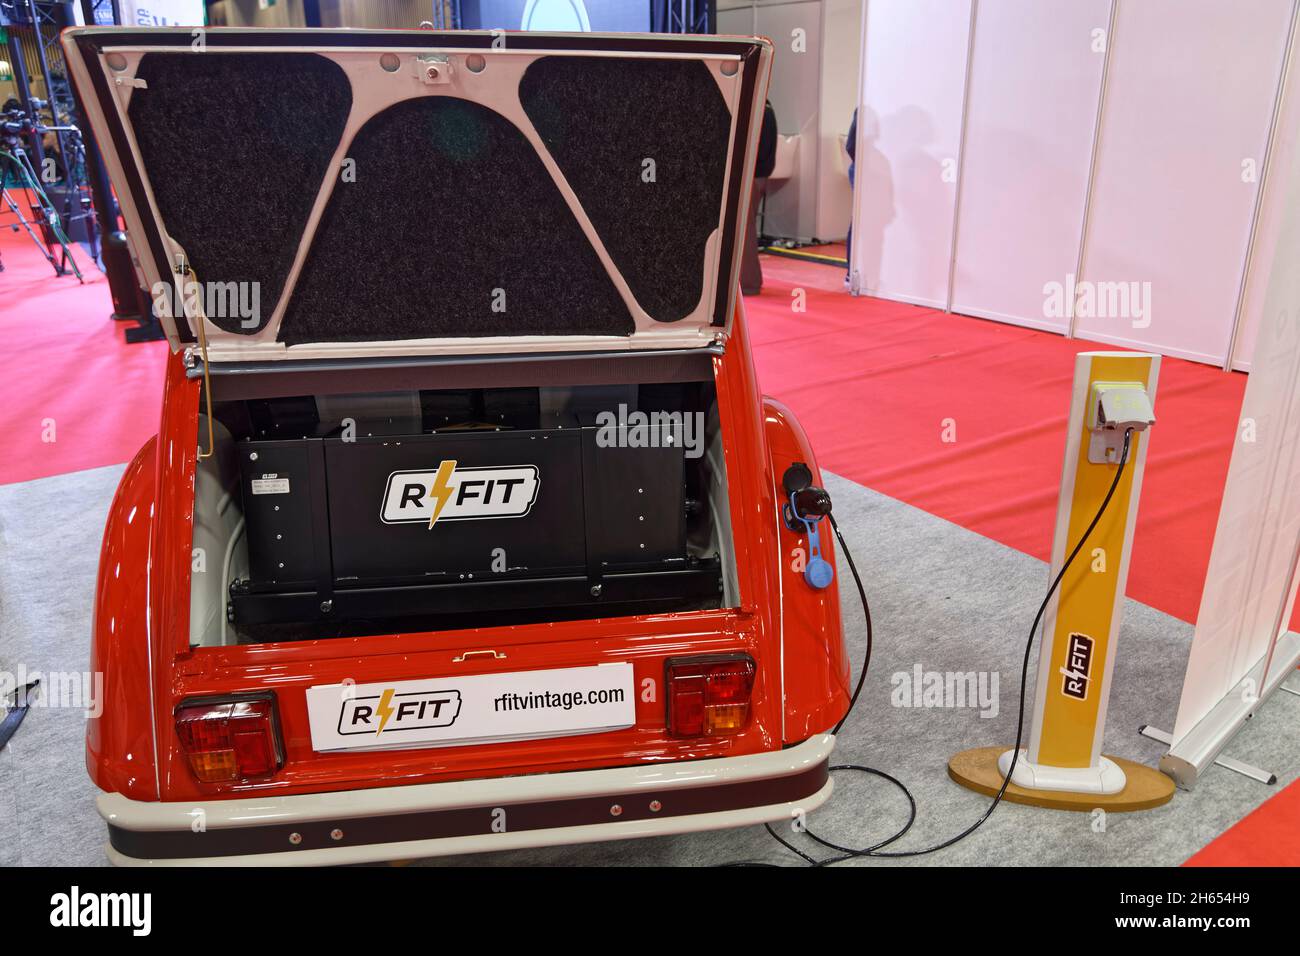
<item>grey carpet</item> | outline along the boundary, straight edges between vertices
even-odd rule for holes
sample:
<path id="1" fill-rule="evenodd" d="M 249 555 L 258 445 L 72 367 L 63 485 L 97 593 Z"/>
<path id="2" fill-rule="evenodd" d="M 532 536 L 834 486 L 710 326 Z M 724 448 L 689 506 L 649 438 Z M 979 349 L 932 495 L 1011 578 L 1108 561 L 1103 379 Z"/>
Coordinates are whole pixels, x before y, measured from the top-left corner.
<path id="1" fill-rule="evenodd" d="M 89 638 L 95 580 L 105 518 L 123 466 L 117 465 L 0 487 L 0 669 L 14 674 L 21 665 L 29 672 L 85 672 L 88 668 Z M 0 757 L 0 865 L 100 865 L 106 862 L 103 855 L 104 830 L 93 803 L 97 792 L 84 767 L 84 713 L 78 709 L 34 706 Z"/>
<path id="2" fill-rule="evenodd" d="M 837 516 L 864 576 L 875 622 L 875 655 L 863 697 L 840 738 L 835 761 L 874 765 L 908 784 L 919 803 L 918 821 L 899 849 L 927 846 L 951 836 L 981 815 L 989 799 L 952 784 L 945 772 L 949 756 L 968 747 L 1010 743 L 1014 736 L 1020 660 L 1029 623 L 1047 584 L 1044 563 L 841 478 L 828 477 Z M 1004 804 L 978 832 L 950 849 L 905 864 L 1173 865 L 1181 862 L 1300 774 L 1300 752 L 1295 731 L 1298 699 L 1279 693 L 1230 745 L 1231 756 L 1277 772 L 1280 784 L 1271 788 L 1217 768 L 1166 807 L 1135 814 L 1110 814 L 1101 832 L 1091 816 Z M 0 669 L 85 670 L 92 590 L 103 520 L 121 467 L 109 467 L 0 488 Z M 0 761 L 0 864 L 101 864 L 103 833 L 84 768 L 81 714 L 75 710 L 34 709 Z M 1142 723 L 1171 728 L 1192 631 L 1191 626 L 1131 600 L 1126 608 L 1104 749 L 1153 766 L 1163 749 L 1135 732 Z M 758 826 L 742 830 L 439 859 L 431 865 L 704 865 L 743 860 L 798 864 Z M 813 829 L 833 841 L 859 846 L 888 836 L 905 820 L 906 801 L 887 784 L 855 774 L 837 774 L 837 794 L 809 820 Z M 910 671 L 918 662 L 926 671 L 997 671 L 1000 691 L 998 716 L 984 719 L 977 709 L 892 707 L 890 674 Z M 839 568 L 846 632 L 856 667 L 864 645 L 863 616 L 845 566 Z M 816 856 L 825 852 L 802 835 L 794 841 Z M 859 860 L 854 865 L 891 865 L 883 861 Z"/>

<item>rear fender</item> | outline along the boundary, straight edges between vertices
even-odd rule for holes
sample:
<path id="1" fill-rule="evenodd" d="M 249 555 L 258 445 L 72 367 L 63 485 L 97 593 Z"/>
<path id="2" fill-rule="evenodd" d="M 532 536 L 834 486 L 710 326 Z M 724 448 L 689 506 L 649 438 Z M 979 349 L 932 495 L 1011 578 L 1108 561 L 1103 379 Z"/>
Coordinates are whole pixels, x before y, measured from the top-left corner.
<path id="1" fill-rule="evenodd" d="M 850 697 L 850 669 L 843 639 L 837 581 L 822 590 L 813 587 L 804 579 L 803 568 L 810 554 L 806 533 L 790 531 L 778 515 L 773 517 L 778 527 L 778 551 L 781 596 L 780 611 L 785 706 L 784 743 L 797 743 L 834 726 L 847 711 Z M 822 485 L 822 477 L 804 431 L 791 411 L 778 401 L 764 397 L 763 404 L 765 428 L 776 502 L 783 502 L 786 496 L 780 478 L 791 464 L 803 461 L 812 471 L 814 484 Z M 835 547 L 828 521 L 819 527 L 821 556 L 835 566 Z"/>
<path id="2" fill-rule="evenodd" d="M 153 697 L 150 664 L 149 595 L 148 578 L 155 503 L 157 438 L 150 438 L 124 471 L 110 507 L 103 539 L 93 610 L 90 660 L 92 672 L 103 677 L 100 713 L 87 720 L 86 757 L 89 775 L 101 790 L 117 792 L 136 800 L 158 800 L 155 746 L 152 721 Z"/>

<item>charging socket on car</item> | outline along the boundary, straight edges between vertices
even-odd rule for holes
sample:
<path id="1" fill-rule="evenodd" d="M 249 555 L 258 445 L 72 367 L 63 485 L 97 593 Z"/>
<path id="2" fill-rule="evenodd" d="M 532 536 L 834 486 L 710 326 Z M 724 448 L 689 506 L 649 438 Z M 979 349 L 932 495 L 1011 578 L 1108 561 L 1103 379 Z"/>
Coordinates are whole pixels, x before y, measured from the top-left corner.
<path id="1" fill-rule="evenodd" d="M 1086 424 L 1090 433 L 1088 461 L 1095 464 L 1117 464 L 1122 456 L 1125 433 L 1130 429 L 1135 432 L 1143 431 L 1155 422 L 1153 406 L 1144 382 L 1095 382 L 1091 384 Z"/>

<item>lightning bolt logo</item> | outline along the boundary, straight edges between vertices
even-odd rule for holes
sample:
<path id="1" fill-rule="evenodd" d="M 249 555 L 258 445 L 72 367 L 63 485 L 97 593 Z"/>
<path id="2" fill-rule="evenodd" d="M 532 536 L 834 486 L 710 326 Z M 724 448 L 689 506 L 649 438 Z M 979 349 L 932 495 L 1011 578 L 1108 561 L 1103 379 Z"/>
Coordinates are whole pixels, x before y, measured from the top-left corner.
<path id="1" fill-rule="evenodd" d="M 443 460 L 439 464 L 435 479 L 429 490 L 429 495 L 435 502 L 434 509 L 427 528 L 432 529 L 451 497 L 452 493 L 450 482 L 457 464 L 456 460 Z"/>
<path id="2" fill-rule="evenodd" d="M 392 688 L 386 688 L 382 693 L 380 700 L 376 708 L 376 712 L 380 717 L 380 721 L 379 726 L 376 732 L 376 737 L 381 733 L 394 712 L 390 702 L 394 693 Z"/>

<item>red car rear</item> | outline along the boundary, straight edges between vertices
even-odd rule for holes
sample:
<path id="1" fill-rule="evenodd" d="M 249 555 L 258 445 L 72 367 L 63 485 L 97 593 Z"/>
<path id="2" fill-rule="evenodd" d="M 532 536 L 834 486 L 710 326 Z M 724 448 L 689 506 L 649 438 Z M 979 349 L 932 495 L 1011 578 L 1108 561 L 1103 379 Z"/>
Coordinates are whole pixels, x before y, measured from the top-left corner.
<path id="1" fill-rule="evenodd" d="M 718 37 L 76 29 L 62 40 L 82 103 L 106 156 L 143 276 L 172 345 L 158 434 L 128 466 L 109 515 L 100 567 L 91 668 L 105 673 L 105 713 L 89 723 L 87 755 L 114 863 L 334 863 L 403 858 L 681 832 L 771 821 L 815 808 L 831 793 L 826 763 L 850 696 L 830 542 L 788 509 L 792 490 L 821 483 L 811 449 L 793 416 L 758 392 L 735 280 L 771 48 L 767 40 Z"/>

